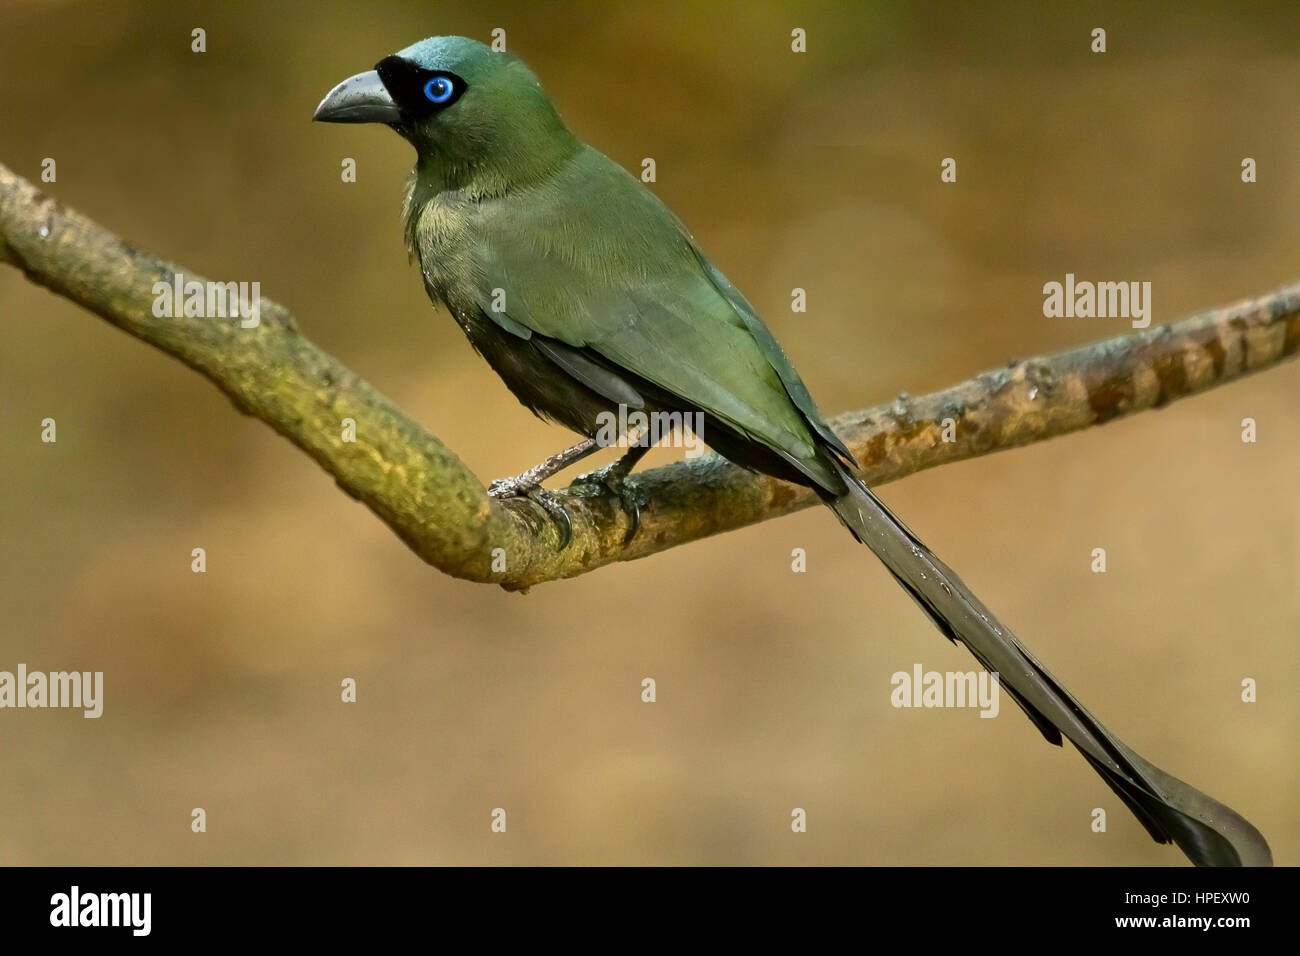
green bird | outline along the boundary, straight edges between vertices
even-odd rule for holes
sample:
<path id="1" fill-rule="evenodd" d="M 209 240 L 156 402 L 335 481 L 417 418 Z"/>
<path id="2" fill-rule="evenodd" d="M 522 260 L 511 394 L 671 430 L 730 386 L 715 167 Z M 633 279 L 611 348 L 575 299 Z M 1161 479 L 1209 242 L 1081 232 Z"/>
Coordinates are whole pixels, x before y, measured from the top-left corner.
<path id="1" fill-rule="evenodd" d="M 316 121 L 387 124 L 413 145 L 417 156 L 405 206 L 405 239 L 431 299 L 445 305 L 476 348 L 526 408 L 587 438 L 517 478 L 492 483 L 496 496 L 528 495 L 568 525 L 562 507 L 540 487 L 545 477 L 601 447 L 595 438 L 620 409 L 693 416 L 710 446 L 733 463 L 813 489 L 855 537 L 871 549 L 949 640 L 962 643 L 999 681 L 1051 744 L 1067 737 L 1159 843 L 1173 842 L 1200 865 L 1270 865 L 1272 855 L 1260 832 L 1237 813 L 1144 760 L 1096 720 L 928 548 L 863 484 L 849 450 L 826 424 L 804 383 L 754 308 L 702 252 L 683 224 L 635 177 L 570 132 L 532 71 L 517 57 L 463 37 L 434 37 L 412 45 L 336 86 L 316 108 Z M 602 477 L 635 516 L 635 497 L 622 480 L 647 448 L 635 447 Z"/>

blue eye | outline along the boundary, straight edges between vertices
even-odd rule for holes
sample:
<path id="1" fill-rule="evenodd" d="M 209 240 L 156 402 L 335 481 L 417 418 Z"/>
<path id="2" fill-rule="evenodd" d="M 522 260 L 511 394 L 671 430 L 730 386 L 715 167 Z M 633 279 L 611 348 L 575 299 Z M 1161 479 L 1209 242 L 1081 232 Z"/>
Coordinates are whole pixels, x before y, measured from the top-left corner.
<path id="1" fill-rule="evenodd" d="M 454 91 L 454 87 L 451 81 L 445 77 L 435 77 L 427 82 L 424 87 L 424 94 L 429 101 L 436 104 L 445 103 L 450 99 Z"/>

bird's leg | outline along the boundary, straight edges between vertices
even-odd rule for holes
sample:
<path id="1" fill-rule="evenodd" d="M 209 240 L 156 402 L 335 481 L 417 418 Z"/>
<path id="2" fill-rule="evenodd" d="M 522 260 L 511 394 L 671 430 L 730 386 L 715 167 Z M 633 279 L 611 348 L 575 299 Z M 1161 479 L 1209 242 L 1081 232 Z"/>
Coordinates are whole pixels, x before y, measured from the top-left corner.
<path id="1" fill-rule="evenodd" d="M 596 485 L 602 487 L 617 497 L 629 519 L 629 527 L 624 538 L 625 545 L 631 541 L 639 526 L 640 505 L 634 490 L 627 485 L 625 480 L 636 465 L 648 452 L 651 447 L 646 437 L 638 436 L 630 450 L 613 463 L 605 467 L 578 477 L 572 484 Z"/>
<path id="2" fill-rule="evenodd" d="M 585 458 L 598 451 L 599 447 L 594 439 L 589 438 L 552 456 L 515 477 L 493 480 L 488 487 L 487 492 L 491 497 L 504 498 L 525 495 L 531 490 L 540 486 L 542 482 L 567 466 Z"/>
<path id="3" fill-rule="evenodd" d="M 589 456 L 600 449 L 595 440 L 589 438 L 546 459 L 542 462 L 515 477 L 491 481 L 487 491 L 488 495 L 495 498 L 525 497 L 541 506 L 561 528 L 561 550 L 567 547 L 572 538 L 572 526 L 568 515 L 557 498 L 540 486 L 543 481 L 573 463 Z"/>
<path id="4" fill-rule="evenodd" d="M 494 498 L 526 497 L 544 509 L 561 528 L 561 549 L 567 547 L 573 537 L 570 518 L 557 497 L 540 486 L 542 482 L 557 472 L 601 449 L 601 445 L 589 438 L 546 459 L 542 462 L 515 477 L 495 480 L 488 485 L 487 493 Z M 595 485 L 618 497 L 624 511 L 629 516 L 629 528 L 624 539 L 625 545 L 635 534 L 639 524 L 639 503 L 633 490 L 626 485 L 625 479 L 638 462 L 647 454 L 651 447 L 646 436 L 633 435 L 630 440 L 632 445 L 629 451 L 609 466 L 578 477 L 570 486 Z"/>

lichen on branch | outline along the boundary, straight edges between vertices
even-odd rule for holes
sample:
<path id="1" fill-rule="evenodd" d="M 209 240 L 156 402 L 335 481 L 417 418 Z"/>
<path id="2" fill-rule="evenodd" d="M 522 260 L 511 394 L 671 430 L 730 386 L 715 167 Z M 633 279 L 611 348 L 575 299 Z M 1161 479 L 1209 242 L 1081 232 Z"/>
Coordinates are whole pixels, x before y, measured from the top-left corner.
<path id="1" fill-rule="evenodd" d="M 238 319 L 153 315 L 154 283 L 172 283 L 177 272 L 202 283 L 203 277 L 134 248 L 106 229 L 61 205 L 0 164 L 0 260 L 16 266 L 31 279 L 210 378 L 244 412 L 265 422 L 314 459 L 346 493 L 363 502 L 424 560 L 450 575 L 516 590 L 650 554 L 810 506 L 818 501 L 811 491 L 738 468 L 711 454 L 635 474 L 632 481 L 642 505 L 638 533 L 626 544 L 627 519 L 617 499 L 581 485 L 559 494 L 572 521 L 572 542 L 561 550 L 558 529 L 539 507 L 526 500 L 496 501 L 459 458 L 382 394 L 304 336 L 286 308 L 263 297 L 257 326 L 245 329 Z M 1165 404 L 1293 357 L 1300 345 L 1300 282 L 1271 293 L 1164 325 L 992 370 L 941 391 L 839 416 L 830 423 L 851 448 L 869 484 L 880 484 L 931 467 L 1051 438 Z M 342 421 L 355 420 L 355 441 L 344 441 Z"/>

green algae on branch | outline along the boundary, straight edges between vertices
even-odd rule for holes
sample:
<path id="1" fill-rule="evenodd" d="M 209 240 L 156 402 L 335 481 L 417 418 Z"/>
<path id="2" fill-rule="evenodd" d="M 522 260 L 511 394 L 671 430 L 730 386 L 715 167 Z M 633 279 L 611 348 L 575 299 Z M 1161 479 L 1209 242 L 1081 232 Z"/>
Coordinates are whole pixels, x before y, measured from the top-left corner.
<path id="1" fill-rule="evenodd" d="M 560 550 L 558 530 L 537 506 L 526 500 L 497 501 L 456 455 L 365 381 L 303 336 L 287 308 L 262 298 L 258 326 L 242 329 L 238 320 L 153 315 L 153 285 L 182 273 L 201 282 L 203 278 L 139 250 L 50 198 L 0 164 L 0 260 L 18 267 L 32 280 L 183 362 L 215 383 L 240 410 L 265 422 L 319 463 L 345 493 L 365 504 L 425 561 L 448 574 L 513 590 L 581 574 L 613 562 L 633 559 L 810 506 L 818 501 L 811 491 L 743 470 L 711 454 L 636 474 L 628 481 L 642 503 L 638 533 L 626 544 L 627 519 L 613 495 L 593 496 L 586 485 L 558 493 L 572 521 L 572 542 Z M 986 372 L 946 390 L 842 415 L 830 422 L 856 456 L 869 483 L 878 485 L 930 467 L 1047 439 L 1162 405 L 1293 357 L 1300 346 L 1300 282 L 1266 295 L 1161 326 Z M 353 441 L 341 437 L 344 418 L 355 422 Z"/>

